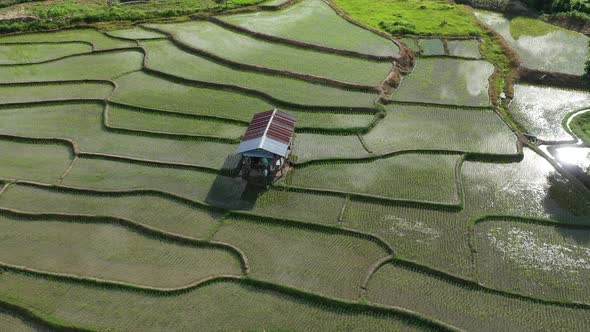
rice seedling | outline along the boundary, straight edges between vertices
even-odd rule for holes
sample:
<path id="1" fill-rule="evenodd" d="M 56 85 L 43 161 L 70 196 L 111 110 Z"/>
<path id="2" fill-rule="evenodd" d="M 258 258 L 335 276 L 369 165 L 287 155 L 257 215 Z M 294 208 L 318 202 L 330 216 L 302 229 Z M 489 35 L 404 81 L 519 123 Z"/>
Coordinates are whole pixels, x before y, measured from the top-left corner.
<path id="1" fill-rule="evenodd" d="M 387 107 L 387 115 L 373 129 L 362 137 L 369 149 L 377 154 L 384 154 L 406 150 L 442 150 L 468 152 L 483 154 L 516 154 L 516 137 L 496 114 L 492 110 L 478 109 L 457 109 L 439 106 L 432 107 L 413 105 L 399 105 L 395 104 Z"/>
<path id="2" fill-rule="evenodd" d="M 2 263 L 21 266 L 52 273 L 60 273 L 147 286 L 170 288 L 186 286 L 210 276 L 229 274 L 240 274 L 240 262 L 234 253 L 222 248 L 185 245 L 147 236 L 116 224 L 89 222 L 75 218 L 58 221 L 40 217 L 0 215 L 0 221 L 3 231 L 0 241 L 0 259 Z"/>
<path id="3" fill-rule="evenodd" d="M 495 68 L 486 61 L 475 60 L 443 59 L 419 59 L 413 73 L 404 79 L 401 85 L 394 93 L 392 99 L 396 101 L 456 105 L 461 106 L 490 106 L 488 91 L 488 80 Z"/>
<path id="4" fill-rule="evenodd" d="M 317 165 L 313 165 L 294 170 L 289 176 L 287 184 L 291 186 L 329 190 L 333 190 L 355 194 L 377 196 L 394 199 L 425 201 L 454 204 L 459 202 L 455 174 L 455 167 L 461 156 L 455 155 L 403 154 L 367 162 L 335 163 L 328 162 Z"/>
<path id="5" fill-rule="evenodd" d="M 93 80 L 106 80 L 127 72 L 141 69 L 143 54 L 135 50 L 126 50 L 124 51 L 111 51 L 103 53 L 78 55 L 49 62 L 37 64 L 10 66 L 0 66 L 0 83 L 40 82 L 41 81 L 60 81 L 88 79 Z"/>
<path id="6" fill-rule="evenodd" d="M 81 152 L 108 154 L 159 161 L 177 162 L 218 169 L 222 168 L 228 157 L 235 154 L 236 145 L 205 140 L 185 139 L 176 139 L 151 135 L 143 135 L 136 133 L 122 133 L 105 128 L 102 124 L 103 110 L 103 105 L 96 103 L 70 103 L 25 107 L 13 107 L 0 110 L 0 134 L 4 134 L 46 138 L 58 138 L 72 140 L 78 144 Z"/>
<path id="7" fill-rule="evenodd" d="M 220 281 L 186 292 L 165 296 L 141 292 L 107 288 L 35 277 L 29 275 L 4 272 L 0 277 L 3 286 L 0 290 L 0 298 L 9 298 L 20 305 L 33 308 L 34 313 L 52 316 L 78 325 L 89 326 L 99 329 L 158 331 L 169 329 L 180 330 L 191 330 L 198 329 L 213 330 L 217 329 L 228 330 L 244 329 L 261 330 L 293 329 L 302 330 L 349 329 L 356 330 L 365 329 L 369 326 L 377 330 L 398 329 L 409 329 L 432 330 L 422 322 L 391 313 L 374 311 L 332 302 L 320 302 L 303 296 L 299 293 L 285 291 L 235 281 Z M 284 314 L 269 315 L 270 311 Z"/>
<path id="8" fill-rule="evenodd" d="M 119 193 L 103 194 L 94 192 L 42 187 L 18 184 L 10 186 L 0 197 L 0 206 L 7 208 L 36 213 L 62 213 L 84 215 L 96 215 L 123 218 L 172 233 L 197 238 L 206 238 L 218 227 L 221 216 L 221 212 L 205 208 L 195 204 L 191 204 L 153 193 Z"/>
<path id="9" fill-rule="evenodd" d="M 322 1 L 312 0 L 306 0 L 277 12 L 259 12 L 217 17 L 224 21 L 250 30 L 269 35 L 338 49 L 379 56 L 392 56 L 399 54 L 399 48 L 392 42 L 382 37 L 362 29 L 348 22 L 339 16 L 335 11 Z"/>
<path id="10" fill-rule="evenodd" d="M 388 254 L 375 243 L 365 239 L 335 232 L 323 232 L 318 229 L 308 229 L 299 226 L 269 222 L 231 218 L 223 221 L 223 225 L 214 236 L 216 240 L 231 243 L 242 249 L 250 262 L 253 276 L 294 287 L 341 298 L 354 299 L 358 296 L 359 289 L 370 265 L 380 258 Z"/>
<path id="11" fill-rule="evenodd" d="M 69 166 L 73 157 L 71 149 L 66 145 L 48 141 L 20 140 L 9 140 L 2 138 L 0 141 L 0 178 L 9 179 L 27 179 L 35 181 L 52 182 L 56 182 Z"/>
<path id="12" fill-rule="evenodd" d="M 76 42 L 69 42 L 71 43 L 49 44 L 0 44 L 0 65 L 13 64 L 21 64 L 42 62 L 77 54 L 87 53 L 92 51 L 92 46 L 88 44 Z"/>
<path id="13" fill-rule="evenodd" d="M 588 323 L 587 310 L 580 308 L 570 308 L 557 305 L 549 305 L 487 292 L 471 284 L 466 285 L 456 280 L 428 274 L 410 267 L 391 264 L 383 267 L 374 275 L 369 284 L 367 297 L 370 302 L 393 305 L 400 305 L 425 315 L 450 322 L 454 326 L 463 329 L 488 330 L 536 329 L 540 327 L 551 329 L 580 330 Z M 525 317 L 537 317 L 533 321 Z"/>
<path id="14" fill-rule="evenodd" d="M 210 22 L 199 21 L 186 23 L 174 24 L 148 25 L 151 27 L 168 33 L 176 40 L 195 49 L 235 63 L 315 76 L 345 82 L 368 86 L 376 86 L 381 84 L 393 67 L 390 61 L 379 62 L 339 55 L 325 53 L 288 45 L 260 40 L 249 36 L 230 31 Z"/>
<path id="15" fill-rule="evenodd" d="M 110 37 L 95 29 L 68 29 L 54 32 L 31 33 L 0 36 L 0 43 L 55 43 L 78 42 L 87 42 L 93 44 L 95 50 L 105 50 L 137 46 L 134 42 L 114 38 Z"/>
<path id="16" fill-rule="evenodd" d="M 170 41 L 148 41 L 141 44 L 147 49 L 148 55 L 147 67 L 162 72 L 186 79 L 218 84 L 230 85 L 250 89 L 261 92 L 270 96 L 281 102 L 297 105 L 338 107 L 347 108 L 371 108 L 378 95 L 371 93 L 352 91 L 306 82 L 296 79 L 270 75 L 262 73 L 250 71 L 234 70 L 201 57 L 187 53 L 177 48 Z"/>
<path id="17" fill-rule="evenodd" d="M 55 101 L 77 99 L 92 99 L 96 100 L 105 98 L 113 91 L 113 85 L 106 82 L 100 82 L 69 82 L 47 83 L 32 83 L 12 85 L 12 84 L 0 86 L 0 103 L 4 104 L 40 102 L 43 101 Z"/>
<path id="18" fill-rule="evenodd" d="M 590 273 L 590 247 L 587 241 L 590 232 L 590 228 L 574 228 L 547 223 L 547 224 L 520 222 L 507 217 L 503 220 L 481 222 L 476 225 L 474 239 L 478 280 L 491 287 L 518 293 L 567 301 L 588 302 L 590 295 L 587 280 Z"/>

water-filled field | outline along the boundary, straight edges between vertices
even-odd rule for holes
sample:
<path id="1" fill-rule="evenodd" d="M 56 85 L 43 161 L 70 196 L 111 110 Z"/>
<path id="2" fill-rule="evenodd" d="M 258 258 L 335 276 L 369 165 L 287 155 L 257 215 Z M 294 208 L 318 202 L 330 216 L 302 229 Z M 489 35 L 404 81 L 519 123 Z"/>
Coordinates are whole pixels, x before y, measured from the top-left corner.
<path id="1" fill-rule="evenodd" d="M 524 67 L 537 70 L 577 75 L 581 75 L 584 71 L 584 65 L 586 60 L 590 38 L 585 35 L 554 26 L 539 20 L 518 17 L 510 20 L 500 14 L 486 11 L 475 11 L 479 20 L 501 34 L 508 43 L 516 50 Z"/>
<path id="2" fill-rule="evenodd" d="M 527 130 L 531 134 L 536 136 L 541 139 L 551 141 L 563 141 L 574 140 L 566 125 L 567 119 L 572 112 L 590 107 L 590 93 L 579 90 L 570 90 L 551 87 L 547 87 L 527 85 L 515 85 L 514 98 L 510 105 L 509 110 L 513 117 L 519 121 Z"/>
<path id="3" fill-rule="evenodd" d="M 555 166 L 534 145 L 526 145 L 491 102 L 488 91 L 494 66 L 479 53 L 481 40 L 416 36 L 402 40 L 418 53 L 416 64 L 399 83 L 386 79 L 398 62 L 410 60 L 403 44 L 355 24 L 320 0 L 270 1 L 254 12 L 221 15 L 209 20 L 141 25 L 104 32 L 90 28 L 0 36 L 0 330 L 71 329 L 136 331 L 189 330 L 307 330 L 311 331 L 486 330 L 582 330 L 590 324 L 588 286 L 590 193 L 582 183 Z M 297 117 L 289 172 L 264 191 L 236 175 L 238 145 L 254 114 L 277 108 Z M 583 92 L 518 85 L 509 113 L 532 134 L 548 140 L 572 140 L 562 123 L 574 109 L 584 107 L 587 97 Z"/>

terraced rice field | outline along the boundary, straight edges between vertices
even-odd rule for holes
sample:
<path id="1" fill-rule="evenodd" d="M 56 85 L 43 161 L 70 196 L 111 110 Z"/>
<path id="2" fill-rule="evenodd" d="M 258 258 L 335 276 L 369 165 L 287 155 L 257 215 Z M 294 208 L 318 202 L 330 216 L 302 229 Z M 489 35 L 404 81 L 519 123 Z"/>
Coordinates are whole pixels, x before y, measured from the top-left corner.
<path id="1" fill-rule="evenodd" d="M 539 20 L 517 17 L 511 21 L 500 14 L 486 11 L 476 11 L 475 14 L 480 21 L 499 33 L 515 49 L 519 56 L 523 66 L 535 70 L 580 75 L 584 72 L 584 66 L 587 55 L 587 48 L 590 38 L 585 35 L 554 26 Z M 522 31 L 524 26 L 539 32 L 532 34 L 527 31 Z M 518 20 L 525 20 L 519 23 Z"/>
<path id="2" fill-rule="evenodd" d="M 0 330 L 21 331 L 75 329 L 108 331 L 217 330 L 389 331 L 410 330 L 528 330 L 583 331 L 590 325 L 590 245 L 590 191 L 581 181 L 556 163 L 532 141 L 524 139 L 489 96 L 489 79 L 495 69 L 479 50 L 483 40 L 444 36 L 394 38 L 363 28 L 322 0 L 268 1 L 254 10 L 180 23 L 153 23 L 104 32 L 89 28 L 0 36 Z M 289 172 L 263 191 L 236 175 L 238 145 L 253 114 L 277 108 L 298 117 Z M 508 113 L 532 135 L 555 144 L 555 151 L 588 149 L 572 145 L 566 119 L 575 110 L 590 107 L 585 92 L 518 84 Z M 414 56 L 405 45 L 417 52 L 416 65 L 403 73 L 399 68 Z"/>

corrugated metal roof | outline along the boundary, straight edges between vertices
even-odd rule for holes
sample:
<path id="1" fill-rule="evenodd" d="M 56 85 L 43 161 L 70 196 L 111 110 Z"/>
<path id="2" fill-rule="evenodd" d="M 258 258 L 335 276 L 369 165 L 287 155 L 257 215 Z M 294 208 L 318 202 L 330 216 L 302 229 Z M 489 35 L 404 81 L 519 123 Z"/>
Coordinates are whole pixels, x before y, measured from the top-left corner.
<path id="1" fill-rule="evenodd" d="M 296 121 L 296 117 L 290 114 L 275 109 L 273 110 L 255 114 L 249 125 L 238 149 L 238 153 L 243 153 L 257 149 L 261 149 L 281 156 L 286 157 L 293 135 Z"/>

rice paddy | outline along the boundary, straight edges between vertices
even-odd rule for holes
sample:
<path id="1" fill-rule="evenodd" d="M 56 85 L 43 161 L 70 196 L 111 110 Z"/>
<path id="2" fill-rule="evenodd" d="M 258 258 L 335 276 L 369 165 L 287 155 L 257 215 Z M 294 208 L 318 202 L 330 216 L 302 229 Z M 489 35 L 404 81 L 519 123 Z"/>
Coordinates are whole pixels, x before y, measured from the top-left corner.
<path id="1" fill-rule="evenodd" d="M 517 17 L 510 20 L 500 14 L 486 11 L 475 11 L 479 20 L 501 34 L 516 51 L 520 57 L 523 66 L 536 70 L 579 75 L 583 74 L 587 53 L 587 48 L 590 38 L 585 35 L 554 26 L 539 20 Z"/>
<path id="2" fill-rule="evenodd" d="M 518 83 L 507 113 L 490 98 L 490 79 L 496 69 L 484 49 L 489 41 L 466 7 L 434 1 L 400 3 L 304 0 L 296 1 L 269 1 L 209 17 L 199 14 L 188 22 L 177 19 L 100 26 L 104 31 L 87 28 L 0 36 L 0 298 L 0 330 L 20 331 L 65 329 L 110 331 L 221 330 L 389 331 L 408 330 L 529 330 L 584 331 L 589 324 L 590 196 L 584 175 L 590 164 L 583 141 L 584 123 L 573 123 L 572 114 L 590 107 L 587 92 Z M 276 108 L 297 117 L 290 162 L 281 176 L 264 189 L 239 176 L 236 150 L 254 114 Z M 378 21 L 427 19 L 415 23 L 416 34 L 404 33 L 403 40 L 371 29 L 353 20 L 370 16 L 369 27 L 386 31 Z M 521 42 L 531 31 L 546 36 L 546 30 L 525 29 L 519 20 L 512 25 L 523 32 L 512 37 Z M 572 58 L 560 66 L 571 69 L 578 51 L 562 50 Z M 564 160 L 574 158 L 578 173 Z"/>
<path id="3" fill-rule="evenodd" d="M 488 91 L 488 80 L 494 70 L 493 66 L 488 62 L 476 60 L 470 61 L 446 58 L 448 59 L 419 59 L 413 73 L 404 79 L 404 83 L 393 95 L 393 100 L 397 101 L 469 106 L 490 106 Z"/>

